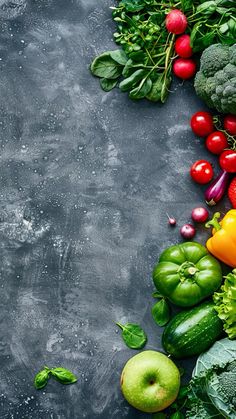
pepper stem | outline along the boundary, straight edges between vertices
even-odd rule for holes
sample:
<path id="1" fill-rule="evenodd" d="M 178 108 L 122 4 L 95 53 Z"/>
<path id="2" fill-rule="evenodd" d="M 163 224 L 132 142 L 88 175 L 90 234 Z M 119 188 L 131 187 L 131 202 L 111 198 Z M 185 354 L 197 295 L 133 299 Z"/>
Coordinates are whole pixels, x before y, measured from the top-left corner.
<path id="1" fill-rule="evenodd" d="M 218 221 L 219 218 L 221 217 L 220 212 L 216 212 L 213 217 L 212 220 L 208 221 L 205 225 L 206 228 L 210 228 L 212 227 L 217 231 L 221 230 L 221 226 L 219 222 Z"/>

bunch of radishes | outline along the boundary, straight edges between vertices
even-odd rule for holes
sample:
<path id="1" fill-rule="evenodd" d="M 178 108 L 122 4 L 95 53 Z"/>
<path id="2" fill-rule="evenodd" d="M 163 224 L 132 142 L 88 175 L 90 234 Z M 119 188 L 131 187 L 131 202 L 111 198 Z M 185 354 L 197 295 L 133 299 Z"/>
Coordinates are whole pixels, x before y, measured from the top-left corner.
<path id="1" fill-rule="evenodd" d="M 195 113 L 192 117 L 190 122 L 192 130 L 197 136 L 205 138 L 205 147 L 212 153 L 219 156 L 219 164 L 222 170 L 221 172 L 205 192 L 205 199 L 208 205 L 212 206 L 218 203 L 222 198 L 227 190 L 230 179 L 230 175 L 236 173 L 236 115 L 227 115 L 223 118 L 222 129 L 215 129 L 213 116 L 209 112 L 201 111 Z M 207 184 L 213 179 L 214 173 L 211 163 L 206 160 L 198 160 L 191 166 L 190 173 L 191 176 L 194 181 L 201 184 Z M 231 183 L 228 190 L 228 195 L 234 208 L 236 207 L 236 178 L 234 178 Z"/>
<path id="2" fill-rule="evenodd" d="M 173 9 L 167 14 L 165 24 L 166 22 L 166 27 L 169 32 L 176 35 L 181 35 L 176 39 L 175 46 L 175 51 L 179 58 L 174 59 L 173 68 L 173 73 L 178 77 L 184 80 L 192 78 L 195 74 L 197 69 L 196 62 L 192 59 L 193 51 L 191 47 L 190 38 L 189 34 L 184 34 L 188 24 L 187 19 L 183 12 L 177 9 Z"/>

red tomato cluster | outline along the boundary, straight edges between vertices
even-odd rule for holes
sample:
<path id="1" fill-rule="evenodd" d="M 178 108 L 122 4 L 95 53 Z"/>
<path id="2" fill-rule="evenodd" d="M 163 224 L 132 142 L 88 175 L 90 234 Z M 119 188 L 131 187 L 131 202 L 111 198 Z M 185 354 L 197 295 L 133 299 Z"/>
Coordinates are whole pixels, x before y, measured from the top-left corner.
<path id="1" fill-rule="evenodd" d="M 166 27 L 169 32 L 178 35 L 180 35 L 177 39 L 175 43 L 175 52 L 179 57 L 174 60 L 173 69 L 173 73 L 178 77 L 184 80 L 192 78 L 195 74 L 197 69 L 196 62 L 192 59 L 193 51 L 191 47 L 190 37 L 188 34 L 184 34 L 188 24 L 187 19 L 183 12 L 177 9 L 173 9 L 167 14 L 166 19 Z"/>
<path id="2" fill-rule="evenodd" d="M 206 138 L 205 144 L 207 149 L 212 153 L 219 156 L 219 163 L 222 170 L 231 173 L 236 173 L 236 151 L 231 149 L 230 148 L 227 138 L 227 134 L 232 136 L 236 135 L 236 115 L 227 115 L 224 117 L 223 124 L 224 130 L 215 130 L 213 116 L 208 112 L 200 111 L 193 115 L 190 122 L 192 130 L 196 135 L 201 137 Z M 208 183 L 212 179 L 214 174 L 213 171 L 212 166 L 207 160 L 199 160 L 191 166 L 190 172 L 192 179 L 198 183 L 203 184 Z"/>

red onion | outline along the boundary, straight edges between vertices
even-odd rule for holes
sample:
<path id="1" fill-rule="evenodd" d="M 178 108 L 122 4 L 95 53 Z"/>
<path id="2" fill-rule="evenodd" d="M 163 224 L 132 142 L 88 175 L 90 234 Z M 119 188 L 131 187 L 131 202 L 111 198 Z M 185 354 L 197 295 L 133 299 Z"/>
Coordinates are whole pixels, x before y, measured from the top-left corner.
<path id="1" fill-rule="evenodd" d="M 206 221 L 208 219 L 209 215 L 209 213 L 207 209 L 203 207 L 197 207 L 199 208 L 194 208 L 192 211 L 191 216 L 193 220 L 194 221 L 198 223 L 202 223 Z"/>
<path id="2" fill-rule="evenodd" d="M 195 227 L 191 224 L 186 224 L 182 226 L 180 230 L 180 233 L 184 239 L 191 239 L 195 236 L 196 232 L 196 231 Z"/>
<path id="3" fill-rule="evenodd" d="M 223 197 L 226 191 L 230 177 L 229 173 L 225 171 L 222 171 L 217 177 L 210 185 L 205 192 L 205 198 L 206 202 L 209 206 L 213 206 L 217 204 Z"/>

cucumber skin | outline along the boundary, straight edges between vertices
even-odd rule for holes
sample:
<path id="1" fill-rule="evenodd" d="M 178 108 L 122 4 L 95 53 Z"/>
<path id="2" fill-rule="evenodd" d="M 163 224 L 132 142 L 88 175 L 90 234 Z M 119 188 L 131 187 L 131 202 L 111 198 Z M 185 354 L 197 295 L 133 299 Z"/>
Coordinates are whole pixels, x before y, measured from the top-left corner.
<path id="1" fill-rule="evenodd" d="M 219 318 L 214 308 L 214 302 L 204 302 L 204 303 L 187 311 L 178 313 L 169 323 L 166 327 L 162 337 L 162 345 L 166 352 L 176 358 L 184 358 L 196 355 L 199 355 L 210 347 L 223 333 L 223 323 Z"/>

